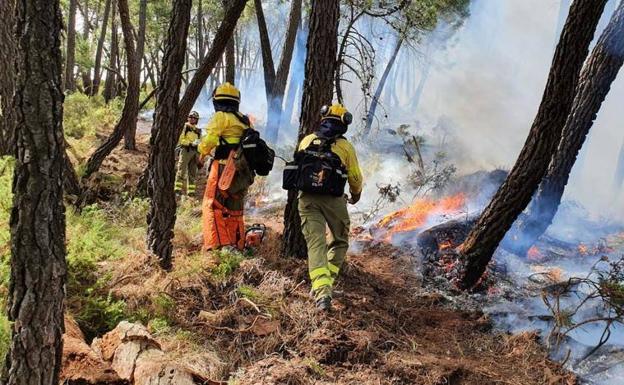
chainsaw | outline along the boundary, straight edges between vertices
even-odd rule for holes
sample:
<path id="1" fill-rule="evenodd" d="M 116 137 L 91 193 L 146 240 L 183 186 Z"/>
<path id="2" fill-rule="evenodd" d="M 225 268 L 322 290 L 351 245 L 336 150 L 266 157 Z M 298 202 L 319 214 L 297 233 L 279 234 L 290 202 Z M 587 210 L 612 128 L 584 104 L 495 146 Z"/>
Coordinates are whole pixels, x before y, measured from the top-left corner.
<path id="1" fill-rule="evenodd" d="M 255 223 L 249 227 L 246 231 L 245 236 L 245 246 L 249 248 L 252 247 L 259 247 L 263 241 L 266 233 L 266 225 L 257 223 Z"/>

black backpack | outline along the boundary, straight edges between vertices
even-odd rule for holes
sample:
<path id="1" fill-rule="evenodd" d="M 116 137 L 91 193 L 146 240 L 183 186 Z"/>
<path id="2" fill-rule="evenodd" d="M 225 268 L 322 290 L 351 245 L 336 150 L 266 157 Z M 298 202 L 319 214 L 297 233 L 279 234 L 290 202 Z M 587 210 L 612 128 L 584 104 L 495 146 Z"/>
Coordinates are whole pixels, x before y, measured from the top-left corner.
<path id="1" fill-rule="evenodd" d="M 288 162 L 284 170 L 283 188 L 287 190 L 292 190 L 296 189 L 305 192 L 328 195 L 339 197 L 343 195 L 347 179 L 347 171 L 340 158 L 336 154 L 331 151 L 331 146 L 337 138 L 319 138 L 314 139 L 312 143 L 305 149 L 296 153 L 294 162 Z"/>
<path id="2" fill-rule="evenodd" d="M 251 169 L 258 175 L 263 176 L 267 176 L 272 169 L 274 163 L 275 153 L 260 136 L 259 132 L 252 128 L 247 128 L 244 132 L 240 143 L 242 147 L 244 155 Z"/>

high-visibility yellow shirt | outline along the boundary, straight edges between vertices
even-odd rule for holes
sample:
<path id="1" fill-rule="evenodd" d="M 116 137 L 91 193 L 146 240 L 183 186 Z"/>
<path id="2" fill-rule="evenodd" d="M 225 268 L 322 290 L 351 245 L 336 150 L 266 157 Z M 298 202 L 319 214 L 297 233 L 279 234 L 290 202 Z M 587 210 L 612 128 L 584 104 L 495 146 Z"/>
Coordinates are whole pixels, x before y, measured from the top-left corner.
<path id="1" fill-rule="evenodd" d="M 204 156 L 210 154 L 219 144 L 219 137 L 223 138 L 228 144 L 236 144 L 240 142 L 243 132 L 248 126 L 241 122 L 239 118 L 234 113 L 218 111 L 211 118 L 206 128 L 206 133 L 198 147 L 200 153 Z"/>
<path id="2" fill-rule="evenodd" d="M 338 156 L 348 172 L 348 181 L 350 188 L 350 192 L 353 194 L 360 194 L 363 187 L 363 178 L 355 150 L 352 144 L 347 140 L 343 138 L 338 138 L 331 146 L 331 151 Z M 302 139 L 298 148 L 301 152 L 311 145 L 314 140 L 319 137 L 315 134 L 310 134 Z"/>
<path id="3" fill-rule="evenodd" d="M 189 123 L 186 123 L 184 128 L 183 128 L 182 132 L 178 141 L 178 145 L 183 146 L 190 146 L 200 138 L 201 131 L 196 126 Z"/>

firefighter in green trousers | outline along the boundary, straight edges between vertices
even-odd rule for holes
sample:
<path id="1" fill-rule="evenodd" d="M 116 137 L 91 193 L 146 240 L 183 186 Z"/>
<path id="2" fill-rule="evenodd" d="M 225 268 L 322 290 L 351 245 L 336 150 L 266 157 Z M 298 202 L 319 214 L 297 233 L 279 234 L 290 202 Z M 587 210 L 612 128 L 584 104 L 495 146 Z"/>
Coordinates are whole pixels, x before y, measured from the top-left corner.
<path id="1" fill-rule="evenodd" d="M 194 196 L 196 188 L 196 180 L 199 163 L 198 152 L 197 148 L 200 141 L 201 133 L 201 129 L 197 127 L 199 116 L 197 112 L 193 111 L 188 115 L 188 120 L 183 129 L 178 142 L 179 154 L 175 186 L 175 192 L 178 197 L 185 191 L 188 196 Z"/>
<path id="2" fill-rule="evenodd" d="M 324 106 L 321 112 L 322 117 L 320 127 L 313 133 L 303 138 L 298 148 L 298 154 L 305 154 L 303 162 L 317 162 L 314 158 L 315 154 L 324 154 L 320 157 L 325 163 L 328 157 L 334 157 L 337 181 L 325 191 L 318 190 L 320 182 L 327 174 L 325 165 L 320 172 L 311 176 L 311 189 L 300 188 L 298 208 L 302 222 L 302 230 L 307 244 L 309 273 L 317 308 L 322 311 L 331 310 L 332 290 L 345 258 L 349 244 L 349 233 L 350 221 L 346 203 L 354 204 L 359 201 L 363 184 L 362 175 L 353 145 L 343 136 L 352 120 L 352 116 L 342 104 L 335 104 L 331 106 Z M 345 180 L 348 181 L 351 197 L 344 194 Z M 329 243 L 326 237 L 326 226 L 330 232 Z M 305 173 L 306 165 L 302 165 L 300 173 Z M 303 175 L 303 181 L 308 176 Z"/>

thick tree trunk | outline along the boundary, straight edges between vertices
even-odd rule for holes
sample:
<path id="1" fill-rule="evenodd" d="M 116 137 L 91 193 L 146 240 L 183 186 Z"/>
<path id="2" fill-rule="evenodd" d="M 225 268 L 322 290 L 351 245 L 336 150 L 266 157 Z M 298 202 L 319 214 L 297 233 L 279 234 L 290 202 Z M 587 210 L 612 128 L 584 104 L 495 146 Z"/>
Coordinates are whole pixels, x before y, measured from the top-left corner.
<path id="1" fill-rule="evenodd" d="M 117 75 L 115 72 L 117 68 L 117 59 L 119 50 L 117 28 L 116 18 L 117 10 L 117 4 L 116 0 L 112 0 L 111 21 L 111 44 L 109 60 L 109 69 L 107 72 L 103 95 L 107 104 L 111 100 L 116 97 L 116 91 Z"/>
<path id="2" fill-rule="evenodd" d="M 214 37 L 211 47 L 203 61 L 193 76 L 179 104 L 179 111 L 177 120 L 178 134 L 181 133 L 184 123 L 202 89 L 215 66 L 222 56 L 228 42 L 232 36 L 239 18 L 246 4 L 247 0 L 231 0 L 229 6 L 225 13 L 224 18 Z"/>
<path id="3" fill-rule="evenodd" d="M 15 89 L 15 49 L 14 26 L 15 0 L 8 0 L 0 2 L 0 20 L 4 21 L 0 25 L 0 57 L 0 156 L 7 155 L 14 155 L 15 151 L 15 121 L 12 103 Z"/>
<path id="4" fill-rule="evenodd" d="M 459 250 L 466 264 L 459 285 L 464 288 L 470 288 L 475 285 L 483 273 L 498 245 L 521 212 L 526 208 L 545 173 L 551 159 L 561 138 L 561 133 L 570 110 L 581 67 L 585 59 L 597 25 L 607 0 L 596 0 L 586 1 L 576 0 L 573 4 L 554 56 L 548 80 L 541 104 L 524 146 L 515 164 L 504 183 L 499 189 L 491 202 L 481 215 L 473 229 Z"/>
<path id="5" fill-rule="evenodd" d="M 403 38 L 401 36 L 397 36 L 397 41 L 393 50 L 390 58 L 382 75 L 380 79 L 373 97 L 371 103 L 367 116 L 366 120 L 366 124 L 363 131 L 363 136 L 366 137 L 370 133 L 378 104 L 388 77 L 401 47 L 403 42 Z"/>
<path id="6" fill-rule="evenodd" d="M 76 88 L 74 73 L 75 59 L 76 33 L 76 22 L 77 0 L 70 0 L 69 7 L 69 11 L 67 23 L 67 34 L 66 57 L 64 84 L 67 91 L 74 92 Z"/>
<path id="7" fill-rule="evenodd" d="M 99 91 L 99 87 L 101 79 L 101 62 L 104 44 L 106 37 L 107 26 L 110 12 L 111 4 L 114 0 L 106 0 L 100 36 L 98 42 L 96 52 L 95 62 L 94 67 L 94 77 L 91 95 L 97 95 Z"/>
<path id="8" fill-rule="evenodd" d="M 64 140 L 62 126 L 63 105 L 61 42 L 62 17 L 59 1 L 43 0 L 17 2 L 17 81 L 15 97 L 15 110 L 17 123 L 20 128 L 17 132 L 17 156 L 13 184 L 14 199 L 10 222 L 11 234 L 11 273 L 8 301 L 8 315 L 12 323 L 12 337 L 2 383 L 9 385 L 47 385 L 58 384 L 62 353 L 64 287 L 66 278 L 65 219 L 63 201 Z"/>
<path id="9" fill-rule="evenodd" d="M 162 268 L 169 271 L 172 266 L 172 244 L 173 232 L 176 216 L 176 207 L 174 190 L 175 170 L 174 153 L 178 137 L 176 127 L 178 112 L 178 104 L 187 40 L 192 4 L 192 0 L 176 0 L 174 3 L 163 63 L 163 75 L 157 98 L 157 105 L 150 143 L 151 147 L 149 162 L 148 195 L 151 199 L 150 208 L 148 215 L 148 228 L 147 241 L 150 251 L 158 257 Z"/>
<path id="10" fill-rule="evenodd" d="M 271 98 L 267 101 L 268 105 L 267 128 L 267 140 L 271 143 L 277 142 L 279 132 L 285 92 L 294 50 L 302 12 L 302 0 L 293 0 L 290 12 L 288 25 L 279 65 L 275 75 Z"/>
<path id="11" fill-rule="evenodd" d="M 87 163 L 84 176 L 86 178 L 90 177 L 94 172 L 98 170 L 104 160 L 119 143 L 131 125 L 136 125 L 136 121 L 139 109 L 139 89 L 140 83 L 138 67 L 131 27 L 127 0 L 118 0 L 118 8 L 126 47 L 126 51 L 128 71 L 128 86 L 122 116 L 111 134 L 103 144 L 92 154 Z"/>
<path id="12" fill-rule="evenodd" d="M 128 66 L 128 72 L 133 71 L 137 72 L 134 75 L 136 79 L 140 79 L 142 60 L 144 49 L 147 11 L 147 0 L 140 0 L 139 23 L 139 31 L 137 41 L 135 56 L 127 56 L 128 61 L 134 61 L 133 66 Z M 136 150 L 136 137 L 137 121 L 139 109 L 138 106 L 140 94 L 140 83 L 137 90 L 136 99 L 131 102 L 137 105 L 135 118 L 131 120 L 124 134 L 124 147 L 128 150 Z M 126 27 L 132 31 L 133 29 L 131 23 Z M 122 29 L 126 30 L 123 25 L 124 20 L 122 17 Z M 130 23 L 130 18 L 127 22 Z"/>
<path id="13" fill-rule="evenodd" d="M 305 136 L 315 130 L 320 125 L 320 109 L 325 104 L 331 104 L 333 95 L 333 77 L 336 69 L 337 37 L 340 12 L 339 0 L 313 0 L 310 18 L 310 27 L 307 45 L 307 53 L 301 109 L 300 126 L 298 136 L 298 142 Z M 307 256 L 306 242 L 301 231 L 301 223 L 297 206 L 297 191 L 289 191 L 284 217 L 284 232 L 282 248 L 282 255 L 303 258 Z"/>
<path id="14" fill-rule="evenodd" d="M 527 251 L 546 230 L 551 223 L 557 211 L 571 172 L 579 152 L 603 102 L 624 61 L 624 3 L 621 3 L 604 32 L 601 36 L 581 74 L 573 105 L 564 128 L 561 141 L 544 178 L 529 208 L 529 215 L 518 227 L 518 239 L 514 240 L 514 244 L 518 244 L 517 251 L 520 255 L 525 255 Z"/>

